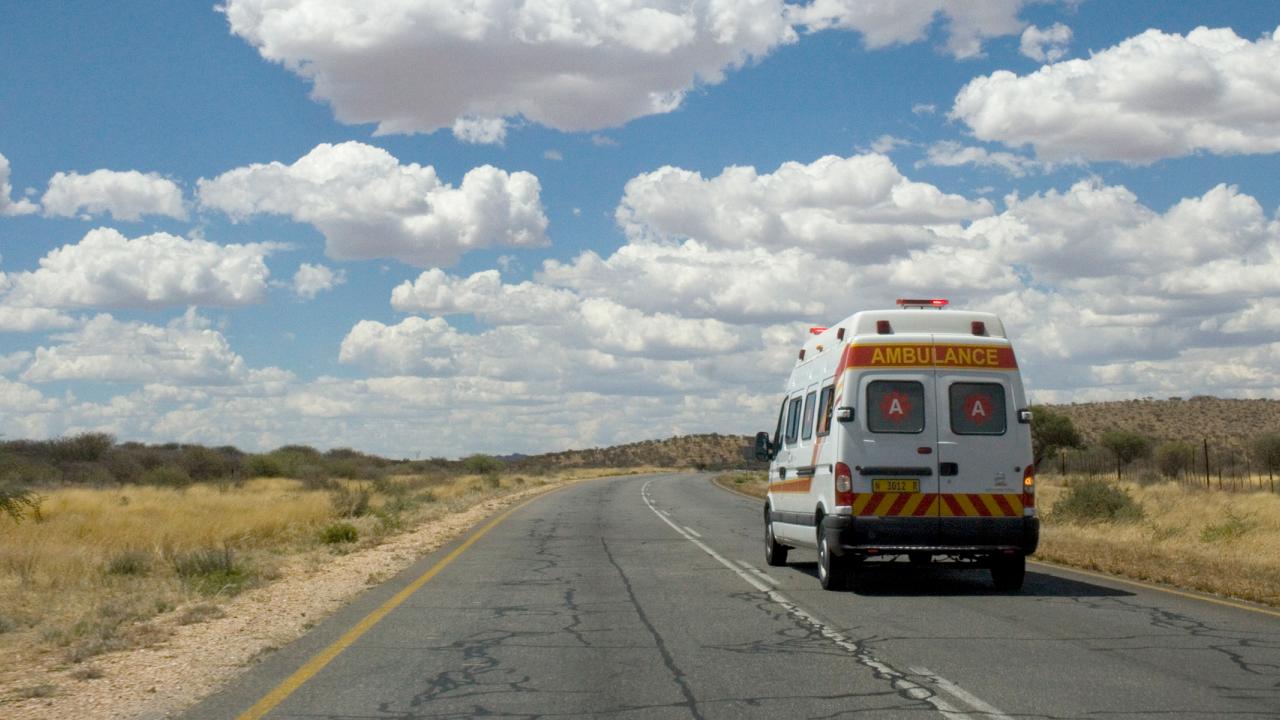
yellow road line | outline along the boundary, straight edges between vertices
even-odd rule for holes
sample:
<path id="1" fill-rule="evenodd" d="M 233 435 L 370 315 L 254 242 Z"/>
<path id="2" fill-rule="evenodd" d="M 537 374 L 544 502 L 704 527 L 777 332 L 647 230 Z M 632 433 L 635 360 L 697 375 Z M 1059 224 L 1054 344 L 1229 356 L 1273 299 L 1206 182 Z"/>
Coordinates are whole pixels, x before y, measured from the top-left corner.
<path id="1" fill-rule="evenodd" d="M 483 536 L 518 510 L 532 502 L 563 488 L 557 488 L 551 492 L 541 493 L 507 510 L 474 533 L 465 541 L 407 586 L 366 616 L 334 642 L 315 655 L 306 663 L 238 717 L 237 720 L 257 720 L 267 714 L 326 666 L 337 656 L 456 559 Z M 567 487 L 577 482 L 572 482 L 561 487 Z"/>
<path id="2" fill-rule="evenodd" d="M 1183 597 L 1250 611 L 1272 616 L 1280 617 L 1280 611 L 1255 605 L 1219 598 L 1205 594 L 1180 590 L 1156 584 L 1125 578 L 1120 576 L 1084 570 L 1067 565 L 1043 561 L 1030 561 L 1030 564 L 1059 569 L 1092 577 L 1121 583 L 1167 593 Z"/>

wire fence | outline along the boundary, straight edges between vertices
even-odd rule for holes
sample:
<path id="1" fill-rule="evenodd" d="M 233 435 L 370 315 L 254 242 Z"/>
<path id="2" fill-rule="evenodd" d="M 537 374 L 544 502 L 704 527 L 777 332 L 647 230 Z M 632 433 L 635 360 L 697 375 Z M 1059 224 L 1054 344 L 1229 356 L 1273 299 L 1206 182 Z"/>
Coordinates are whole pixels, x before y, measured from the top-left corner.
<path id="1" fill-rule="evenodd" d="M 1213 490 L 1244 492 L 1264 491 L 1277 493 L 1277 473 L 1252 455 L 1247 449 L 1215 442 L 1206 438 L 1197 445 L 1190 445 L 1190 455 L 1177 463 L 1168 463 L 1162 468 L 1154 457 L 1139 458 L 1118 468 L 1115 456 L 1104 448 L 1091 446 L 1080 449 L 1062 449 L 1053 457 L 1043 458 L 1037 470 L 1042 474 L 1110 479 L 1121 478 L 1142 483 L 1172 481 Z"/>

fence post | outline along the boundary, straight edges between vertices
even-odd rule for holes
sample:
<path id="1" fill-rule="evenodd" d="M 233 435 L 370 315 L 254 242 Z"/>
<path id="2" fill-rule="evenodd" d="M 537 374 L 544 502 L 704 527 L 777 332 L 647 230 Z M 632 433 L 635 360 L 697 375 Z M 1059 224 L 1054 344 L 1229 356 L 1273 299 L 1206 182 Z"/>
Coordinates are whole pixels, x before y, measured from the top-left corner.
<path id="1" fill-rule="evenodd" d="M 1206 483 L 1206 488 L 1210 488 L 1210 468 L 1209 451 L 1206 437 L 1203 440 L 1204 463 Z"/>

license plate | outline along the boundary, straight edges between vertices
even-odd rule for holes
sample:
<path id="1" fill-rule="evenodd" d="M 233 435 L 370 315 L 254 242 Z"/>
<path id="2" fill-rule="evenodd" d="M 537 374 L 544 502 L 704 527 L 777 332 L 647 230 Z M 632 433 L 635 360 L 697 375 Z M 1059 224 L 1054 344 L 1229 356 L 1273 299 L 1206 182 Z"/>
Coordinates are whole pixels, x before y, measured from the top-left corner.
<path id="1" fill-rule="evenodd" d="M 919 493 L 920 481 L 916 479 L 877 479 L 873 481 L 873 492 L 894 492 Z"/>

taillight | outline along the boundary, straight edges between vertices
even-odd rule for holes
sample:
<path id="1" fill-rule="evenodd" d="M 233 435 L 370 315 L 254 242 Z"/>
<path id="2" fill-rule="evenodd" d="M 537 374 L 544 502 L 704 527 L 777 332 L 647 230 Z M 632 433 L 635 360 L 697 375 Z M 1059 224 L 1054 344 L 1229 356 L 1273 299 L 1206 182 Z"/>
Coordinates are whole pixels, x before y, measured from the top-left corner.
<path id="1" fill-rule="evenodd" d="M 1024 508 L 1035 508 L 1035 470 L 1034 465 L 1029 464 L 1024 471 L 1023 480 L 1022 498 Z"/>
<path id="2" fill-rule="evenodd" d="M 835 502 L 837 506 L 851 506 L 853 503 L 852 480 L 852 473 L 848 465 L 838 461 L 835 466 Z"/>

